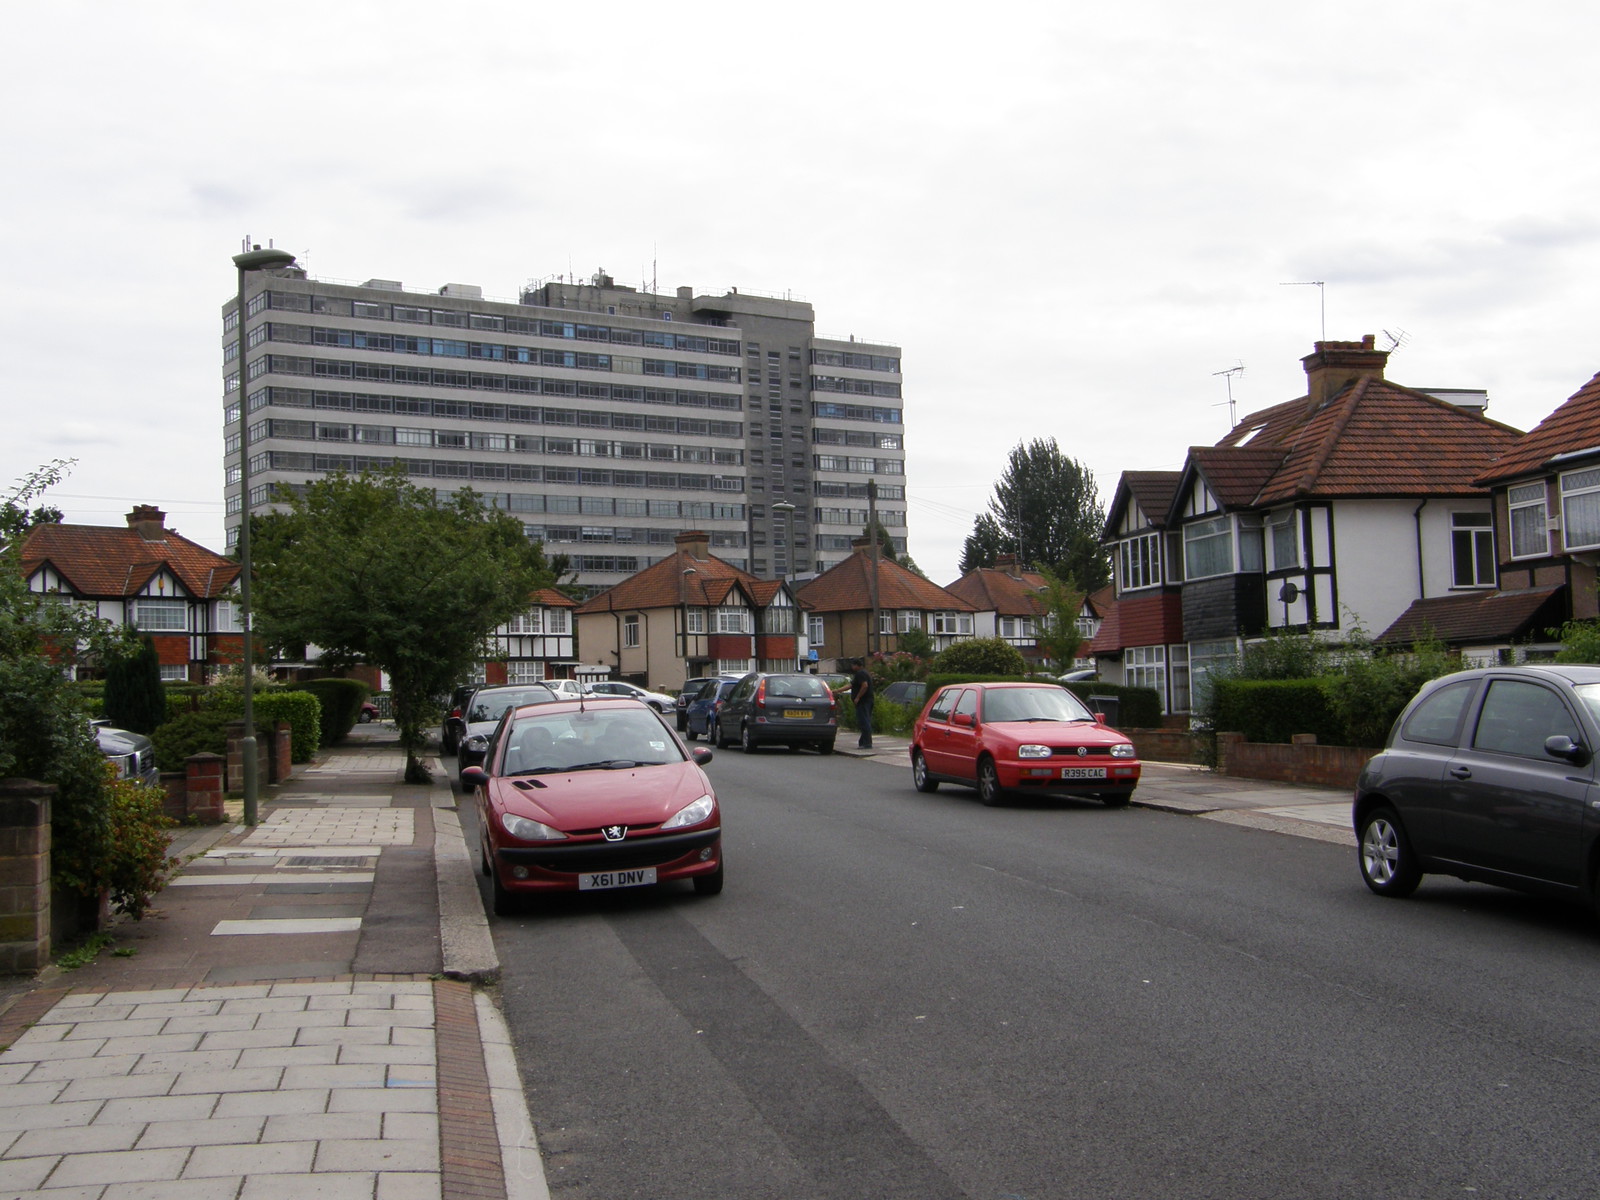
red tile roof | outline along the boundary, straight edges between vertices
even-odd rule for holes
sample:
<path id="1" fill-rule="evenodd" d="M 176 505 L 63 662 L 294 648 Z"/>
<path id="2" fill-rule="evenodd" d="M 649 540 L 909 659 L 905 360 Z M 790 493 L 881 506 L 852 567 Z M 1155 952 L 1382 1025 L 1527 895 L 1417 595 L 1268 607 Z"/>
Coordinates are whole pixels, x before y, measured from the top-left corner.
<path id="1" fill-rule="evenodd" d="M 870 547 L 859 547 L 847 558 L 796 590 L 796 596 L 807 609 L 818 612 L 858 611 L 872 609 Z M 880 557 L 878 564 L 878 605 L 880 609 L 901 609 L 925 611 L 975 611 L 974 605 L 951 591 L 932 583 L 885 557 Z"/>
<path id="2" fill-rule="evenodd" d="M 1112 501 L 1107 510 L 1107 521 L 1101 537 L 1105 540 L 1113 540 L 1119 536 L 1123 513 L 1130 502 L 1136 502 L 1142 515 L 1156 527 L 1164 525 L 1182 475 L 1182 471 L 1126 471 L 1122 474 Z"/>
<path id="3" fill-rule="evenodd" d="M 577 602 L 555 588 L 543 588 L 535 590 L 530 598 L 536 603 L 546 606 L 556 607 L 577 608 Z"/>
<path id="4" fill-rule="evenodd" d="M 1407 646 L 1429 636 L 1454 645 L 1517 640 L 1530 636 L 1542 638 L 1562 621 L 1563 610 L 1560 600 L 1565 584 L 1512 591 L 1483 591 L 1416 600 L 1377 640 L 1378 644 Z"/>
<path id="5" fill-rule="evenodd" d="M 1021 571 L 1011 572 L 998 568 L 975 568 L 947 587 L 947 591 L 967 601 L 978 611 L 993 611 L 1002 616 L 1039 616 L 1046 611 L 1046 601 L 1042 593 L 1048 586 L 1047 580 L 1037 573 Z"/>
<path id="6" fill-rule="evenodd" d="M 1521 437 L 1478 477 L 1477 482 L 1486 486 L 1535 472 L 1557 455 L 1600 447 L 1600 373 L 1587 383 L 1533 429 Z"/>
<path id="7" fill-rule="evenodd" d="M 1111 654 L 1131 646 L 1165 645 L 1183 641 L 1182 600 L 1178 592 L 1163 592 L 1140 596 L 1125 597 L 1113 603 L 1103 619 L 1097 634 L 1087 646 L 1088 653 Z"/>
<path id="8" fill-rule="evenodd" d="M 752 595 L 759 581 L 752 575 L 714 556 L 697 557 L 681 543 L 674 553 L 593 597 L 578 607 L 578 614 L 615 611 L 669 608 L 682 604 L 713 607 L 723 603 L 739 588 Z"/>
<path id="9" fill-rule="evenodd" d="M 137 595 L 161 569 L 169 569 L 192 598 L 207 599 L 223 595 L 232 587 L 238 575 L 238 563 L 154 523 L 146 526 L 148 532 L 161 535 L 149 540 L 133 528 L 60 524 L 35 525 L 23 542 L 21 560 L 25 576 L 48 564 L 84 598 L 119 598 Z"/>

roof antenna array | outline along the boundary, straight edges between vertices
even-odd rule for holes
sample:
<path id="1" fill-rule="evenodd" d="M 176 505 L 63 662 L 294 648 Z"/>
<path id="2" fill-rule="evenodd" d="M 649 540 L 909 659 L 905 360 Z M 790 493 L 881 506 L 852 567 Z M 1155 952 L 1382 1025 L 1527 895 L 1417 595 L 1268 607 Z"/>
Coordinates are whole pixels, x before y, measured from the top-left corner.
<path id="1" fill-rule="evenodd" d="M 1213 376 L 1224 376 L 1226 384 L 1228 397 L 1225 403 L 1229 410 L 1229 429 L 1233 428 L 1237 423 L 1236 401 L 1232 392 L 1232 383 L 1235 377 L 1241 376 L 1245 369 L 1241 361 L 1236 360 L 1236 366 L 1217 372 L 1212 372 Z M 1214 404 L 1213 407 L 1219 407 L 1223 404 Z"/>
<path id="2" fill-rule="evenodd" d="M 1391 354 L 1396 353 L 1410 341 L 1410 334 L 1401 327 L 1394 330 L 1384 329 L 1383 334 L 1388 343 L 1387 351 Z"/>
<path id="3" fill-rule="evenodd" d="M 1321 341 L 1327 341 L 1326 327 L 1325 281 L 1290 281 L 1282 283 L 1278 286 L 1316 286 L 1319 290 L 1321 325 Z"/>

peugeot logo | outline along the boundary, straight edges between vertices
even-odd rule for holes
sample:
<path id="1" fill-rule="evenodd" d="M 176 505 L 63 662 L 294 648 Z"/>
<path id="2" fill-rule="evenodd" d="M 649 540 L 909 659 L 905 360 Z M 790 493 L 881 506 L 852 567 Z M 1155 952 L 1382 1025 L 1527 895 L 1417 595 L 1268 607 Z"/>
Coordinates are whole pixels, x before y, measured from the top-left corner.
<path id="1" fill-rule="evenodd" d="M 1077 755 L 1081 757 L 1086 756 L 1088 752 L 1088 747 L 1080 745 L 1076 750 Z"/>
<path id="2" fill-rule="evenodd" d="M 606 841 L 610 842 L 614 842 L 623 840 L 628 828 L 624 825 L 614 825 L 602 827 L 602 833 Z"/>

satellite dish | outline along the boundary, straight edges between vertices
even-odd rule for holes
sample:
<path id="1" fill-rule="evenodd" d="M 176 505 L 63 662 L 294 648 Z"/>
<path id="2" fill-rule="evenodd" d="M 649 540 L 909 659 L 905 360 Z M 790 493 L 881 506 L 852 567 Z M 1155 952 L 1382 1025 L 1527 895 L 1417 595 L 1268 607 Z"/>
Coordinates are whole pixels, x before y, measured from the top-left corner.
<path id="1" fill-rule="evenodd" d="M 1285 581 L 1280 588 L 1278 598 L 1285 604 L 1292 603 L 1299 598 L 1300 592 L 1298 585 L 1291 581 Z"/>

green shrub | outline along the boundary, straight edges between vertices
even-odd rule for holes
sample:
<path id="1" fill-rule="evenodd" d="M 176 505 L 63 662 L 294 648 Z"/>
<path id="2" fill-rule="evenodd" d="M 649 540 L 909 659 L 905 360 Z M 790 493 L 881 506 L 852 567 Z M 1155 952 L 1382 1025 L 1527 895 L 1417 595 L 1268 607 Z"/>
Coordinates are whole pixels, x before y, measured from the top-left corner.
<path id="1" fill-rule="evenodd" d="M 1000 638 L 973 638 L 958 641 L 937 655 L 932 665 L 933 672 L 975 675 L 1020 676 L 1027 672 L 1027 664 L 1019 650 L 1012 644 Z"/>
<path id="2" fill-rule="evenodd" d="M 104 714 L 114 726 L 147 735 L 166 719 L 166 700 L 161 680 L 159 659 L 152 639 L 148 635 L 143 637 L 135 654 L 113 658 L 107 661 L 103 708 Z"/>
<path id="3" fill-rule="evenodd" d="M 177 823 L 163 813 L 164 792 L 160 788 L 116 778 L 115 769 L 107 764 L 106 798 L 109 811 L 111 838 L 103 876 L 114 909 L 141 920 L 152 898 L 165 884 L 168 874 L 178 861 L 167 856 L 171 838 L 165 831 Z"/>
<path id="4" fill-rule="evenodd" d="M 1295 734 L 1314 734 L 1321 744 L 1343 744 L 1344 727 L 1331 708 L 1327 697 L 1332 679 L 1270 680 L 1226 678 L 1214 680 L 1215 730 L 1243 733 L 1247 741 L 1289 743 Z"/>
<path id="5" fill-rule="evenodd" d="M 362 705 L 369 695 L 370 688 L 359 680 L 340 678 L 323 678 L 304 681 L 296 685 L 292 691 L 304 691 L 316 696 L 320 704 L 320 745 L 330 746 L 346 737 L 359 719 Z"/>
<path id="6" fill-rule="evenodd" d="M 1152 688 L 1114 684 L 1102 681 L 1073 681 L 1061 685 L 1085 703 L 1092 711 L 1102 707 L 1092 701 L 1097 697 L 1115 697 L 1118 702 L 1116 720 L 1112 723 L 1122 729 L 1160 728 L 1163 723 L 1160 694 Z"/>
<path id="7" fill-rule="evenodd" d="M 188 757 L 201 753 L 225 755 L 228 725 L 238 717 L 219 708 L 208 708 L 184 713 L 158 727 L 151 735 L 155 748 L 157 764 L 162 771 L 182 771 Z"/>
<path id="8" fill-rule="evenodd" d="M 254 700 L 254 710 L 258 726 L 273 727 L 278 720 L 288 721 L 291 726 L 291 760 L 295 763 L 307 763 L 312 761 L 321 742 L 321 705 L 316 696 L 309 692 L 297 691 L 280 691 L 258 694 Z"/>

